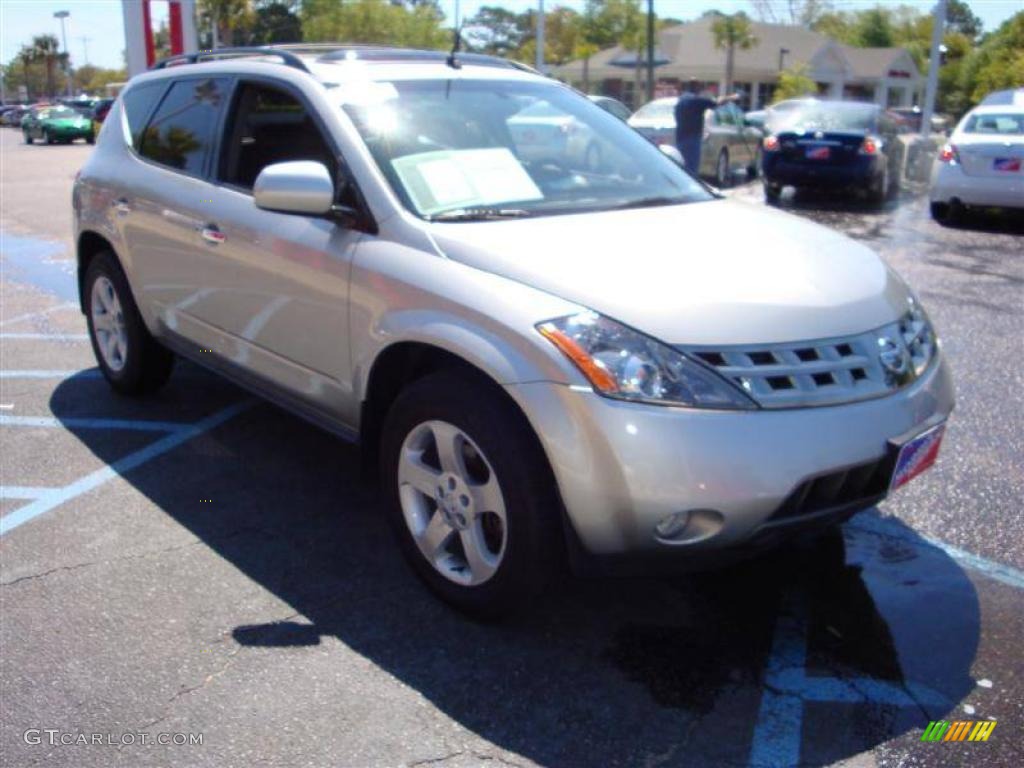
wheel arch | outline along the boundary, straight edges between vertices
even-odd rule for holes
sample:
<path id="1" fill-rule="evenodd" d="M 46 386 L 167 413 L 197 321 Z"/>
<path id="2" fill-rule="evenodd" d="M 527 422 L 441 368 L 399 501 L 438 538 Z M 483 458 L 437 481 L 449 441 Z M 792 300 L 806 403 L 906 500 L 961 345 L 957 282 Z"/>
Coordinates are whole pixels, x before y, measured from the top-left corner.
<path id="1" fill-rule="evenodd" d="M 113 245 L 107 238 L 91 230 L 85 230 L 79 234 L 76 251 L 77 269 L 77 284 L 80 308 L 84 314 L 85 309 L 84 292 L 84 283 L 85 275 L 93 259 L 100 253 L 106 251 L 114 255 L 124 271 L 124 266 Z"/>

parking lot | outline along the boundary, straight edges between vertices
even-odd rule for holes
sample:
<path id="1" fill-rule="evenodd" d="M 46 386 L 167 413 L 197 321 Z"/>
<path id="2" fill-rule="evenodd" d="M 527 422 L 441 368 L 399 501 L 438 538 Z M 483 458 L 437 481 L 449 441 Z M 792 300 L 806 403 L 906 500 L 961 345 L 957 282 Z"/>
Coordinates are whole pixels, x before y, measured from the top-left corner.
<path id="1" fill-rule="evenodd" d="M 1024 749 L 1024 365 L 1024 223 L 990 215 L 953 230 L 930 221 L 921 189 L 908 189 L 880 210 L 855 201 L 783 197 L 782 207 L 871 244 L 910 282 L 931 312 L 953 367 L 959 399 L 937 467 L 878 507 L 856 516 L 835 536 L 715 573 L 643 579 L 566 579 L 533 613 L 505 626 L 472 623 L 432 598 L 402 562 L 356 449 L 188 364 L 179 364 L 169 385 L 148 401 L 117 398 L 98 374 L 76 302 L 69 188 L 89 146 L 24 146 L 15 130 L 0 130 L 2 265 L 0 301 L 0 764 L 15 766 L 476 766 L 1019 765 Z M 988 742 L 921 742 L 922 731 L 932 720 L 997 721 Z M 727 194 L 763 206 L 760 185 L 745 182 Z"/>

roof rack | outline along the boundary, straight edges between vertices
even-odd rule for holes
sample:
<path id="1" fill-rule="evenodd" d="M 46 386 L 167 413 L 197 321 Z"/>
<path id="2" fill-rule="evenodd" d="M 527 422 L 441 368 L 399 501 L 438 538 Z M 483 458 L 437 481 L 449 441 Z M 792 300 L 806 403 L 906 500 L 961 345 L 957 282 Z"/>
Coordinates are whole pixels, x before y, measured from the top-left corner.
<path id="1" fill-rule="evenodd" d="M 319 57 L 319 61 L 330 62 L 353 58 L 366 61 L 392 61 L 397 62 L 420 61 L 446 61 L 449 55 L 448 51 L 398 48 L 370 45 L 355 45 L 348 44 L 337 46 L 331 51 Z M 458 58 L 462 63 L 483 66 L 522 69 L 524 65 L 494 56 L 476 53 L 459 52 Z"/>
<path id="2" fill-rule="evenodd" d="M 281 59 L 282 63 L 288 66 L 308 72 L 308 68 L 299 56 L 291 50 L 265 46 L 258 47 L 236 47 L 220 48 L 176 55 L 163 59 L 155 63 L 150 69 L 157 70 L 180 65 L 199 63 L 205 60 L 212 60 L 247 57 L 275 56 Z"/>

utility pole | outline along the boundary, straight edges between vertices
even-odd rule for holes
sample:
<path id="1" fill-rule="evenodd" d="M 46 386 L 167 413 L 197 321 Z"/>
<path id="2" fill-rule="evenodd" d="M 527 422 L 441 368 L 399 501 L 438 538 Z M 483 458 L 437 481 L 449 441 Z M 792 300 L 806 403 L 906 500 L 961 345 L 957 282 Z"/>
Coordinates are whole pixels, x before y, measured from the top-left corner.
<path id="1" fill-rule="evenodd" d="M 65 58 L 66 94 L 69 99 L 73 96 L 73 89 L 71 75 L 70 55 L 67 44 L 65 20 L 70 16 L 70 12 L 66 10 L 54 12 L 53 17 L 60 19 Z"/>
<path id="2" fill-rule="evenodd" d="M 88 43 L 92 38 L 85 36 L 80 36 L 79 38 L 83 46 L 84 56 L 84 61 L 85 65 L 89 65 L 88 47 Z"/>
<path id="3" fill-rule="evenodd" d="M 544 59 L 545 37 L 545 17 L 544 0 L 539 0 L 539 5 L 536 38 L 536 48 L 535 65 L 537 70 L 543 74 L 545 71 Z"/>
<path id="4" fill-rule="evenodd" d="M 947 0 L 937 0 L 934 12 L 934 18 L 929 67 L 927 80 L 925 101 L 922 118 L 921 134 L 926 138 L 930 133 L 937 88 L 938 72 L 941 65 L 941 49 L 946 12 Z"/>
<path id="5" fill-rule="evenodd" d="M 655 82 L 654 77 L 654 50 L 655 18 L 654 13 L 653 0 L 648 0 L 647 5 L 647 102 L 654 99 Z"/>

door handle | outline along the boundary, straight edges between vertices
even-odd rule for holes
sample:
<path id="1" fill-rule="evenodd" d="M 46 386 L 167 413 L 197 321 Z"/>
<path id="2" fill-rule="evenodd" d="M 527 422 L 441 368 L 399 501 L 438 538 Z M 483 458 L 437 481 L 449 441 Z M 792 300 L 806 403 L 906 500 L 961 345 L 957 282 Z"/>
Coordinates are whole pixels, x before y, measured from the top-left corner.
<path id="1" fill-rule="evenodd" d="M 131 207 L 127 199 L 122 197 L 114 200 L 111 205 L 115 212 L 120 216 L 124 216 L 131 212 Z"/>
<path id="2" fill-rule="evenodd" d="M 200 230 L 201 236 L 204 240 L 214 245 L 218 245 L 227 240 L 226 235 L 216 227 L 216 225 L 211 224 L 205 226 Z"/>

